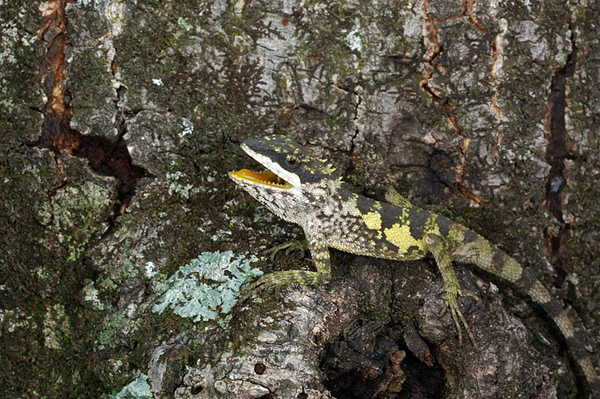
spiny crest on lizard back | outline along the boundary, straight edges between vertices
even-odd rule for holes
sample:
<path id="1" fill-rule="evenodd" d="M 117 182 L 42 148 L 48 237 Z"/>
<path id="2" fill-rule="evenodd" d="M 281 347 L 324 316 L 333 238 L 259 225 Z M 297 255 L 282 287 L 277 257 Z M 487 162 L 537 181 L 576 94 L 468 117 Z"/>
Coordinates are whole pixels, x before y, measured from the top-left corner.
<path id="1" fill-rule="evenodd" d="M 250 156 L 268 170 L 260 172 L 243 169 L 229 173 L 232 180 L 279 216 L 288 221 L 297 222 L 301 219 L 303 213 L 312 212 L 325 202 L 321 200 L 330 196 L 339 189 L 342 183 L 339 173 L 331 164 L 314 156 L 294 141 L 283 135 L 272 135 L 264 137 L 248 139 L 240 147 Z"/>

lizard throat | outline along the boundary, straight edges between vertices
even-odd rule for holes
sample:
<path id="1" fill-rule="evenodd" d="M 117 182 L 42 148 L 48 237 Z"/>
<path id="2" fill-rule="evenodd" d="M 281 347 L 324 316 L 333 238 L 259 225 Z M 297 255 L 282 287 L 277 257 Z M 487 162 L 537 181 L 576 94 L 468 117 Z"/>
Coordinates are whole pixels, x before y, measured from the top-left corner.
<path id="1" fill-rule="evenodd" d="M 268 170 L 260 172 L 253 171 L 246 169 L 241 169 L 241 170 L 230 172 L 229 173 L 233 178 L 238 179 L 244 180 L 251 183 L 260 185 L 264 185 L 281 189 L 290 189 L 294 186 L 287 182 L 271 171 Z"/>

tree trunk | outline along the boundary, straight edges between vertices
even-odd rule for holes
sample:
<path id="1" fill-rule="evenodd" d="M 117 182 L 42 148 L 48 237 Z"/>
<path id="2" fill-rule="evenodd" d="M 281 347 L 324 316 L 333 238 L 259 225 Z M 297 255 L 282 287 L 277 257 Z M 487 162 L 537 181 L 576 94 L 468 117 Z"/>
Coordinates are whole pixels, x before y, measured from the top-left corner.
<path id="1" fill-rule="evenodd" d="M 0 237 L 0 391 L 7 397 L 304 398 L 567 398 L 586 389 L 549 317 L 506 284 L 466 265 L 456 265 L 461 286 L 482 298 L 479 304 L 466 297 L 459 302 L 477 342 L 460 342 L 451 317 L 443 309 L 442 279 L 432 261 L 391 262 L 332 251 L 333 281 L 322 288 L 291 286 L 236 304 L 240 284 L 261 270 L 311 269 L 311 259 L 297 252 L 268 257 L 262 251 L 302 235 L 300 228 L 277 219 L 228 180 L 227 172 L 254 164 L 239 148 L 240 141 L 275 131 L 289 135 L 317 155 L 331 159 L 358 193 L 382 200 L 385 187 L 393 186 L 417 205 L 449 217 L 480 233 L 525 265 L 535 266 L 541 281 L 577 311 L 589 347 L 599 354 L 600 292 L 600 184 L 600 56 L 599 5 L 597 1 L 430 1 L 382 2 L 82 0 L 24 1 L 2 4 L 1 68 Z"/>

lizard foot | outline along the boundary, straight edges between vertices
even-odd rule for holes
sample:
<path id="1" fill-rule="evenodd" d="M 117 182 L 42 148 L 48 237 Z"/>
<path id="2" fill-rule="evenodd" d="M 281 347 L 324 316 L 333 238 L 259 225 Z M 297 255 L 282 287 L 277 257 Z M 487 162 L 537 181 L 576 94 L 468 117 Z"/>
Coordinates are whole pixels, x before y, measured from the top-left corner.
<path id="1" fill-rule="evenodd" d="M 279 271 L 264 275 L 259 278 L 242 289 L 238 302 L 243 303 L 253 295 L 260 293 L 271 287 L 280 287 L 287 284 L 294 284 L 311 285 L 315 286 L 325 284 L 329 281 L 330 275 L 326 273 L 322 273 L 310 271 L 294 270 L 289 271 Z"/>
<path id="2" fill-rule="evenodd" d="M 459 344 L 462 345 L 463 341 L 461 323 L 467 333 L 475 349 L 479 348 L 478 347 L 470 328 L 458 304 L 458 296 L 468 296 L 474 299 L 478 304 L 481 301 L 479 297 L 470 291 L 461 292 L 460 288 L 447 287 L 446 292 L 446 302 L 439 314 L 441 316 L 445 314 L 448 309 L 449 309 L 459 336 Z"/>
<path id="3" fill-rule="evenodd" d="M 249 298 L 255 294 L 260 294 L 268 288 L 272 286 L 277 286 L 277 284 L 273 282 L 271 278 L 265 279 L 265 277 L 270 277 L 271 274 L 260 277 L 256 280 L 242 288 L 239 299 L 238 298 L 238 303 L 242 303 L 246 302 Z"/>
<path id="4" fill-rule="evenodd" d="M 301 251 L 301 256 L 304 257 L 306 252 L 309 248 L 308 242 L 305 238 L 301 240 L 291 240 L 287 242 L 280 245 L 275 246 L 264 251 L 262 253 L 270 255 L 270 259 L 273 260 L 279 251 L 285 250 L 285 254 L 288 255 L 293 251 Z"/>
<path id="5" fill-rule="evenodd" d="M 440 314 L 443 315 L 449 308 L 459 336 L 459 344 L 463 344 L 461 323 L 463 325 L 467 333 L 475 348 L 477 347 L 474 337 L 458 304 L 458 295 L 475 297 L 477 302 L 480 300 L 472 293 L 467 292 L 463 293 L 461 290 L 460 285 L 452 265 L 452 259 L 451 255 L 452 251 L 449 247 L 450 243 L 440 235 L 436 234 L 428 234 L 425 238 L 425 242 L 432 253 L 435 259 L 444 281 L 444 290 L 446 293 L 446 302 Z"/>

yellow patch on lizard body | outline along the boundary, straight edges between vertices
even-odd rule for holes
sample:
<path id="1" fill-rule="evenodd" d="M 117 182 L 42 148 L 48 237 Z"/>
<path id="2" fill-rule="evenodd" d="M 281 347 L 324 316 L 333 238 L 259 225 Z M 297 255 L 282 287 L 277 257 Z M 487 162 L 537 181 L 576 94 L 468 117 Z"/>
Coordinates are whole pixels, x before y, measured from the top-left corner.
<path id="1" fill-rule="evenodd" d="M 426 245 L 424 240 L 418 240 L 413 237 L 410 232 L 410 226 L 405 224 L 397 223 L 390 228 L 384 230 L 386 240 L 395 245 L 398 249 L 399 254 L 407 254 L 410 247 L 413 246 L 417 247 L 422 250 L 426 252 Z"/>
<path id="2" fill-rule="evenodd" d="M 463 242 L 464 240 L 464 228 L 458 224 L 454 224 L 449 231 L 448 236 L 452 241 L 457 242 Z"/>
<path id="3" fill-rule="evenodd" d="M 380 230 L 382 226 L 382 222 L 381 215 L 379 212 L 373 212 L 373 211 L 366 214 L 361 214 L 361 216 L 363 220 L 369 229 L 376 230 Z"/>

